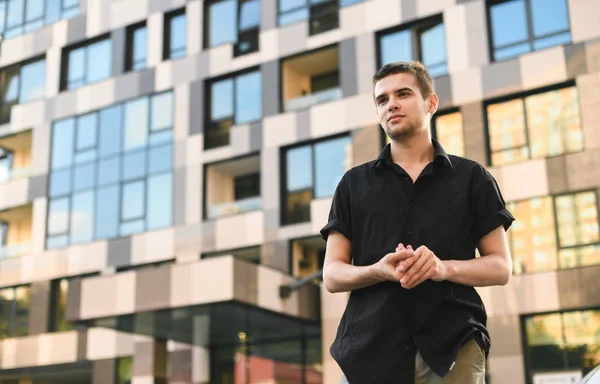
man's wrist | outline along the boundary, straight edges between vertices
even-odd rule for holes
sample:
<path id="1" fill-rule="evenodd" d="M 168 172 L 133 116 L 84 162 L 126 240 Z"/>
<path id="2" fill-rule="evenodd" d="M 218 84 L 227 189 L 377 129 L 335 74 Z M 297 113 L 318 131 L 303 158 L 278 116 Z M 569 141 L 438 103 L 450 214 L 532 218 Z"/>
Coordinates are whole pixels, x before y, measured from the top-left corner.
<path id="1" fill-rule="evenodd" d="M 443 280 L 449 280 L 455 276 L 456 274 L 456 267 L 455 260 L 443 260 L 442 262 L 445 268 L 444 269 L 445 274 L 444 272 Z"/>

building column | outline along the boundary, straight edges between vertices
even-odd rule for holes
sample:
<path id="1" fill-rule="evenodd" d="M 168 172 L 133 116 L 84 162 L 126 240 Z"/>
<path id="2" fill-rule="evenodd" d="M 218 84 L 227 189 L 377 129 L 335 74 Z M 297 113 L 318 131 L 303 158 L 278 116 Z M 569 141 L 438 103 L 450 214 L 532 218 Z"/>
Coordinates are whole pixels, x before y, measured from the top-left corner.
<path id="1" fill-rule="evenodd" d="M 36 335 L 48 332 L 49 318 L 51 302 L 51 282 L 49 281 L 32 283 L 30 287 L 31 290 L 29 316 L 29 335 Z"/>
<path id="2" fill-rule="evenodd" d="M 134 347 L 132 384 L 161 384 L 167 382 L 167 343 L 164 341 L 153 340 L 147 341 L 135 342 Z"/>

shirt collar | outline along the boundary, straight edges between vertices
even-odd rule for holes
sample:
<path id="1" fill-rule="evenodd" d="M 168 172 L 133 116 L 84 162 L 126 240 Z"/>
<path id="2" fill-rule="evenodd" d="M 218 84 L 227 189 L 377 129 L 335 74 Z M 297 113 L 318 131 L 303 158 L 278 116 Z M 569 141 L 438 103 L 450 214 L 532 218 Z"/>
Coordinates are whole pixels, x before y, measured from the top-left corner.
<path id="1" fill-rule="evenodd" d="M 452 163 L 448 155 L 442 146 L 437 140 L 432 138 L 432 143 L 434 147 L 434 162 L 439 158 L 445 161 L 445 164 L 449 166 L 451 170 L 453 167 Z M 390 165 L 394 163 L 391 158 L 391 144 L 387 144 L 374 162 L 371 167 L 371 171 L 380 164 L 386 163 Z"/>

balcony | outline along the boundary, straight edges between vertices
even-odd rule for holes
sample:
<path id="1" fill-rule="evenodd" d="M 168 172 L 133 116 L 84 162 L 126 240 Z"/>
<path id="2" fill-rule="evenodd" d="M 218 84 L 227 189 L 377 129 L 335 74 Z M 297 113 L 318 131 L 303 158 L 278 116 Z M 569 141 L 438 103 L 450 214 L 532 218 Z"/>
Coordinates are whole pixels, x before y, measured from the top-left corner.
<path id="1" fill-rule="evenodd" d="M 0 138 L 0 183 L 4 183 L 13 180 L 30 177 L 31 173 L 31 149 L 32 135 L 31 130 Z"/>
<path id="2" fill-rule="evenodd" d="M 308 108 L 314 105 L 339 99 L 343 97 L 340 81 L 339 72 L 338 46 L 315 51 L 311 53 L 290 58 L 283 61 L 282 66 L 283 107 L 285 112 L 295 111 Z"/>
<path id="3" fill-rule="evenodd" d="M 244 158 L 208 165 L 205 170 L 206 178 L 205 208 L 206 214 L 206 218 L 210 220 L 259 210 L 262 208 L 262 199 L 260 193 L 260 157 L 256 155 L 252 155 Z"/>
<path id="4" fill-rule="evenodd" d="M 29 204 L 2 211 L 0 211 L 0 259 L 22 256 L 31 251 L 32 231 L 32 214 L 33 208 L 32 204 Z"/>
<path id="5" fill-rule="evenodd" d="M 305 278 L 312 275 L 321 270 L 322 270 L 325 256 L 326 243 L 319 235 L 306 238 L 298 239 L 291 241 L 292 263 L 292 275 L 299 278 Z"/>

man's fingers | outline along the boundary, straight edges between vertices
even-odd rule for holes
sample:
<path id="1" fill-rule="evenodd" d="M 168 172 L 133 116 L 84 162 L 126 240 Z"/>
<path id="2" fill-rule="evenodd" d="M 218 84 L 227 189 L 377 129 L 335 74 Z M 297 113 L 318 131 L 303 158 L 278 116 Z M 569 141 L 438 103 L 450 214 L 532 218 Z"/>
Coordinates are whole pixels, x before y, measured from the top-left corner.
<path id="1" fill-rule="evenodd" d="M 419 256 L 415 254 L 415 256 L 408 260 L 404 260 L 402 263 L 404 268 L 405 275 L 401 282 L 404 286 L 410 281 L 412 276 L 420 272 L 423 267 L 428 261 L 426 257 Z"/>
<path id="2" fill-rule="evenodd" d="M 435 265 L 435 260 L 431 259 L 421 268 L 419 272 L 415 273 L 403 286 L 408 289 L 414 288 L 420 284 L 424 281 L 431 277 L 432 269 Z"/>

